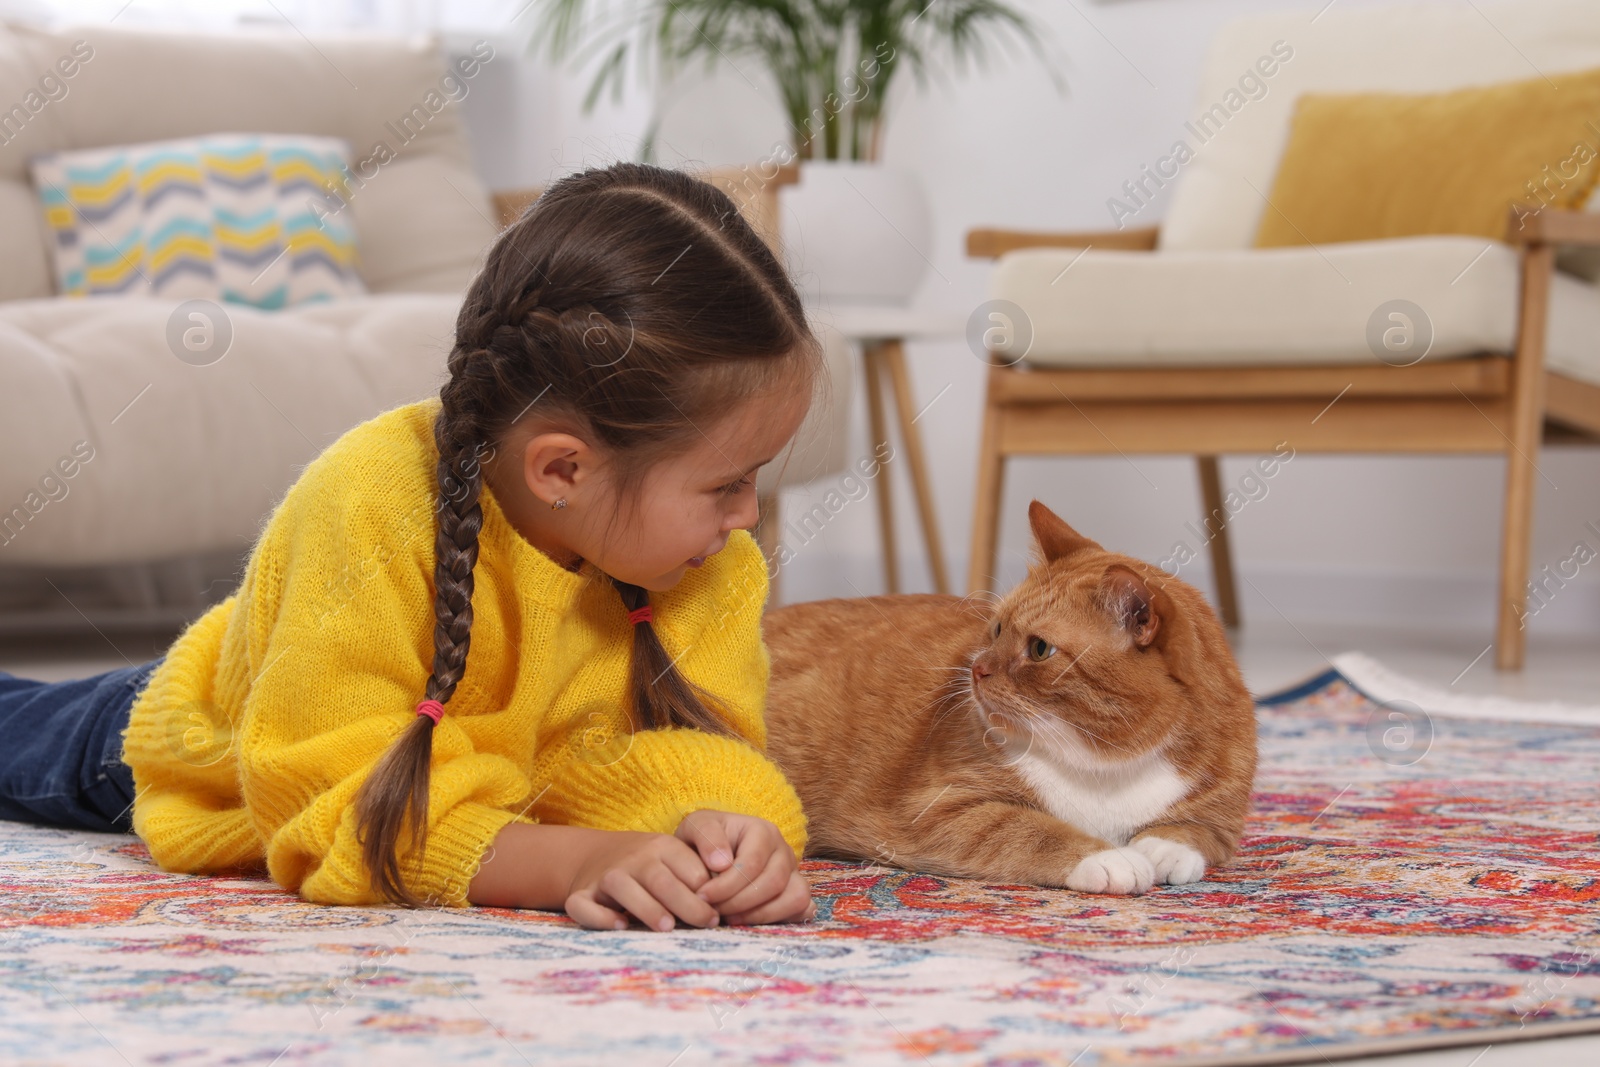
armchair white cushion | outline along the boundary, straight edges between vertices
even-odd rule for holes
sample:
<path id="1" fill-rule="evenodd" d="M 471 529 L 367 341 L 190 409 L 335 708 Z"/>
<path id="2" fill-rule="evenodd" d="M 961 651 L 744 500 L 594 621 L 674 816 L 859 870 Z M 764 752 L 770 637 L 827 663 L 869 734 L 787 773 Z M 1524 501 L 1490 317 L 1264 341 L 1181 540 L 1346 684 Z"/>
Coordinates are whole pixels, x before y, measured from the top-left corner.
<path id="1" fill-rule="evenodd" d="M 1472 237 L 1436 236 L 1260 250 L 1251 247 L 1287 138 L 1294 99 L 1301 92 L 1427 92 L 1531 76 L 1529 66 L 1552 72 L 1600 67 L 1600 6 L 1589 0 L 1517 0 L 1461 6 L 1330 7 L 1312 22 L 1304 11 L 1241 19 L 1222 28 L 1211 46 L 1191 124 L 1208 136 L 1181 129 L 1194 154 L 1170 180 L 1176 182 L 1154 252 L 1027 249 L 1004 254 L 991 278 L 990 296 L 1012 300 L 1027 313 L 1035 336 L 1026 360 L 1043 365 L 1222 364 L 1361 362 L 1375 358 L 1367 342 L 1368 319 L 1382 303 L 1410 299 L 1427 313 L 1436 338 L 1429 359 L 1512 349 L 1516 324 L 1517 257 L 1508 244 Z M 1549 367 L 1600 384 L 1600 288 L 1573 275 L 1560 274 L 1551 293 Z M 1265 78 L 1257 64 L 1279 41 L 1293 51 Z M 1266 91 L 1252 99 L 1239 94 L 1240 77 L 1254 70 Z"/>
<path id="2" fill-rule="evenodd" d="M 1038 248 L 1009 252 L 997 262 L 991 290 L 1026 309 L 1035 335 L 1025 359 L 1038 365 L 1162 364 L 1195 366 L 1306 363 L 1367 363 L 1375 359 L 1366 334 L 1373 310 L 1399 296 L 1425 309 L 1433 331 L 1429 359 L 1513 349 L 1517 319 L 1518 254 L 1507 245 L 1463 235 L 1330 244 L 1309 248 L 1195 250 L 1144 252 Z M 1558 273 L 1553 280 L 1546 366 L 1600 384 L 1600 290 L 1582 279 Z"/>

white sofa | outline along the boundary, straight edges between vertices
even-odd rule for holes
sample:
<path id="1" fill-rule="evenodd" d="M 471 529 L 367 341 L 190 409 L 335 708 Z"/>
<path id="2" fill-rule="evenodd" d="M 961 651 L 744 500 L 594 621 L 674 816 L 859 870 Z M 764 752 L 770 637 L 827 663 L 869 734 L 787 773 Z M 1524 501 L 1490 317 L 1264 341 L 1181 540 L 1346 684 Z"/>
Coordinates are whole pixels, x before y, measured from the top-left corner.
<path id="1" fill-rule="evenodd" d="M 457 102 L 427 116 L 419 134 L 401 143 L 395 126 L 440 88 L 449 61 L 434 41 L 350 36 L 307 41 L 294 32 L 197 37 L 96 26 L 53 32 L 0 22 L 0 109 L 23 100 L 82 39 L 93 53 L 35 112 L 0 114 L 0 456 L 0 579 L 0 634 L 119 622 L 171 625 L 227 594 L 262 522 L 305 463 L 347 429 L 386 408 L 438 392 L 459 301 L 498 229 L 494 205 L 474 171 Z M 360 160 L 381 140 L 395 152 L 349 199 L 366 296 L 272 312 L 225 303 L 234 338 L 225 356 L 207 366 L 177 359 L 166 337 L 177 301 L 134 297 L 55 298 L 42 216 L 29 182 L 27 160 L 35 153 L 191 136 L 222 131 L 320 134 L 345 137 Z M 843 404 L 815 415 L 782 479 L 791 484 L 841 469 Z M 841 337 L 826 335 L 835 377 L 849 392 L 849 353 Z"/>
<path id="2" fill-rule="evenodd" d="M 456 105 L 446 106 L 403 147 L 388 127 L 438 86 L 446 61 L 429 41 L 321 39 L 314 49 L 297 35 L 193 37 L 96 26 L 54 33 L 10 24 L 0 28 L 0 102 L 20 101 L 79 39 L 93 48 L 61 96 L 18 125 L 14 115 L 0 158 L 0 515 L 11 515 L 78 441 L 87 441 L 94 457 L 65 482 L 66 494 L 6 531 L 0 566 L 87 566 L 188 558 L 245 549 L 295 472 L 344 430 L 385 408 L 437 390 L 460 296 L 496 231 L 489 197 L 474 173 Z M 308 133 L 347 137 L 358 159 L 379 139 L 398 151 L 349 201 L 367 296 L 275 312 L 224 304 L 234 334 L 230 351 L 214 364 L 199 367 L 176 358 L 167 341 L 167 323 L 178 301 L 135 297 L 68 299 L 54 297 L 43 220 L 28 178 L 27 157 L 49 151 L 158 140 L 221 131 Z"/>

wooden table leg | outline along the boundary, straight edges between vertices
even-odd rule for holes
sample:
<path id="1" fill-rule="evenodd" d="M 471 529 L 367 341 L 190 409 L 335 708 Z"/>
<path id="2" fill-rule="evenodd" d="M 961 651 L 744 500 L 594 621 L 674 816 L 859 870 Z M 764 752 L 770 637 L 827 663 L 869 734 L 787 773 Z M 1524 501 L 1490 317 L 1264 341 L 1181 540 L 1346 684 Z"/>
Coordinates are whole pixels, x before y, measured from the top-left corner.
<path id="1" fill-rule="evenodd" d="M 754 534 L 758 544 L 767 562 L 769 580 L 767 609 L 778 606 L 780 594 L 779 582 L 781 577 L 781 568 L 779 563 L 780 547 L 780 537 L 779 494 L 775 492 L 769 495 L 758 496 L 759 519 Z"/>
<path id="2" fill-rule="evenodd" d="M 871 451 L 878 456 L 886 455 L 881 446 L 888 443 L 888 438 L 881 383 L 882 351 L 879 345 L 870 341 L 863 341 L 862 346 L 867 395 Z M 890 460 L 882 459 L 879 464 L 876 487 L 887 593 L 898 593 L 898 586 L 893 509 L 891 494 Z"/>
<path id="3" fill-rule="evenodd" d="M 987 388 L 979 441 L 979 449 L 968 577 L 966 593 L 970 595 L 992 589 L 997 568 L 997 552 L 999 528 L 999 514 L 1002 501 L 1006 457 L 1000 447 L 1000 430 L 1005 410 L 1003 404 L 996 400 L 992 379 Z M 991 379 L 998 371 L 990 370 Z"/>
<path id="4" fill-rule="evenodd" d="M 903 343 L 899 338 L 882 341 L 879 348 L 880 358 L 889 371 L 894 392 L 901 439 L 905 449 L 936 592 L 942 594 L 950 592 L 925 457 L 919 432 L 913 421 L 917 418 L 904 354 Z"/>

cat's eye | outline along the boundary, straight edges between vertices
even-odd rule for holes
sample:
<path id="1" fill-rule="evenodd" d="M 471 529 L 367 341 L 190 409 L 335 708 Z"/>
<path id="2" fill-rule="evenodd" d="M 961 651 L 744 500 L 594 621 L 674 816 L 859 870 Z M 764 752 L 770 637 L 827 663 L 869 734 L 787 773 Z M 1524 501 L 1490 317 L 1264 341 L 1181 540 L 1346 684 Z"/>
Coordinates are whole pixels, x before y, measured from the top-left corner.
<path id="1" fill-rule="evenodd" d="M 998 620 L 994 623 L 993 632 L 993 637 L 998 638 L 1001 632 L 1001 624 Z"/>
<path id="2" fill-rule="evenodd" d="M 1028 643 L 1028 653 L 1031 660 L 1040 661 L 1047 659 L 1056 652 L 1056 647 L 1041 637 L 1031 637 Z"/>

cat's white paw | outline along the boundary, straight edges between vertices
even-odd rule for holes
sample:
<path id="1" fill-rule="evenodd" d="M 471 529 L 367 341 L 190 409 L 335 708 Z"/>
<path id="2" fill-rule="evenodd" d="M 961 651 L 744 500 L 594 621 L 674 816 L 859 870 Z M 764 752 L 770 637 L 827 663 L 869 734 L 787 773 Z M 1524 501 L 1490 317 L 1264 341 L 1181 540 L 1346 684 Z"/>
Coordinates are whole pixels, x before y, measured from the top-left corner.
<path id="1" fill-rule="evenodd" d="M 1174 886 L 1200 881 L 1204 876 L 1206 868 L 1204 857 L 1192 846 L 1151 835 L 1134 840 L 1132 847 L 1148 858 L 1154 869 L 1155 881 Z"/>
<path id="2" fill-rule="evenodd" d="M 1131 849 L 1107 849 L 1093 854 L 1081 860 L 1067 877 L 1066 886 L 1081 893 L 1136 894 L 1149 890 L 1155 882 L 1155 870 L 1150 861 L 1142 852 Z"/>

